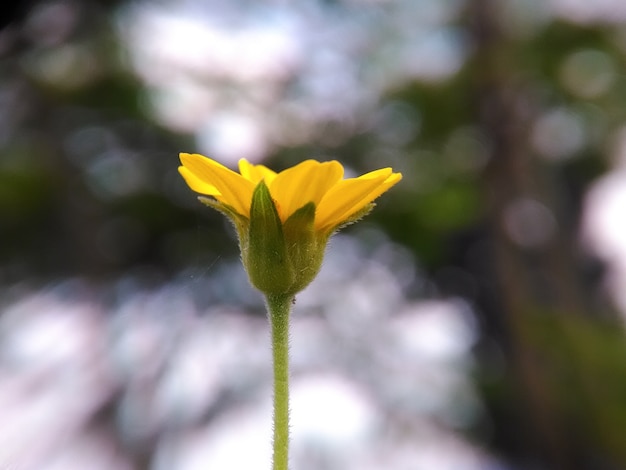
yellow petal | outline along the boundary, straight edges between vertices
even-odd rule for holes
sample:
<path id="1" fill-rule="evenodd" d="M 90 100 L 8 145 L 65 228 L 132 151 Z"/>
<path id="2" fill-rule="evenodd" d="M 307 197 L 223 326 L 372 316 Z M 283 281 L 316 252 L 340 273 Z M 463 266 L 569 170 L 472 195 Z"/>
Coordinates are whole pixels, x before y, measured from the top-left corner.
<path id="1" fill-rule="evenodd" d="M 207 184 L 214 186 L 220 194 L 218 200 L 233 207 L 234 210 L 243 215 L 249 216 L 250 207 L 254 185 L 252 182 L 222 165 L 208 158 L 198 154 L 194 154 L 180 153 L 180 159 L 184 167 L 188 169 L 194 176 Z"/>
<path id="2" fill-rule="evenodd" d="M 266 184 L 269 186 L 275 177 L 276 177 L 277 173 L 263 165 L 255 165 L 250 163 L 245 159 L 240 159 L 239 162 L 239 167 L 241 175 L 245 178 L 253 182 L 256 186 L 261 180 L 265 180 Z"/>
<path id="3" fill-rule="evenodd" d="M 403 178 L 400 173 L 392 173 L 392 168 L 385 168 L 368 173 L 357 178 L 342 180 L 330 189 L 319 204 L 315 224 L 317 230 L 327 230 L 337 225 L 365 207 Z"/>
<path id="4" fill-rule="evenodd" d="M 190 170 L 183 166 L 178 167 L 179 172 L 184 179 L 188 186 L 194 191 L 201 194 L 213 196 L 219 196 L 220 194 L 215 186 L 205 182 L 197 177 Z"/>
<path id="5" fill-rule="evenodd" d="M 270 189 L 272 196 L 276 201 L 281 219 L 284 221 L 297 210 L 309 202 L 319 203 L 330 188 L 343 178 L 343 167 L 338 161 L 320 162 L 313 160 L 307 160 L 295 166 L 280 172 L 271 184 Z"/>

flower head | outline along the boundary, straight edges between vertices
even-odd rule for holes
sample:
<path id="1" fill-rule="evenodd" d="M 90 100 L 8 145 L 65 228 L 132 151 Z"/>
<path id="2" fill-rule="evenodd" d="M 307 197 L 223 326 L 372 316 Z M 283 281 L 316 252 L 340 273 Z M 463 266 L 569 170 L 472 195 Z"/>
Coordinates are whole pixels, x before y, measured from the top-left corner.
<path id="1" fill-rule="evenodd" d="M 203 202 L 222 212 L 232 220 L 238 232 L 244 264 L 253 284 L 264 292 L 293 294 L 304 288 L 315 276 L 319 270 L 328 238 L 338 229 L 359 219 L 371 210 L 374 200 L 398 182 L 402 176 L 388 168 L 377 170 L 358 177 L 345 179 L 343 166 L 337 161 L 319 162 L 315 160 L 307 160 L 278 173 L 262 165 L 254 165 L 243 159 L 239 161 L 239 174 L 214 161 L 198 154 L 181 153 L 179 171 L 191 189 L 214 199 L 200 198 Z"/>

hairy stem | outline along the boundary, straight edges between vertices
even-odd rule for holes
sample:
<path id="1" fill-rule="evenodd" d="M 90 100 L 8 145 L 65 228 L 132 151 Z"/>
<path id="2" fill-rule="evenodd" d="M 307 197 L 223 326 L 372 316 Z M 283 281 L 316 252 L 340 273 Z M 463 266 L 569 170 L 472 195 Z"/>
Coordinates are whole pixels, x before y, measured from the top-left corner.
<path id="1" fill-rule="evenodd" d="M 273 470 L 288 470 L 289 430 L 289 317 L 293 296 L 268 295 L 266 299 L 271 327 L 273 360 L 274 384 L 273 411 Z"/>

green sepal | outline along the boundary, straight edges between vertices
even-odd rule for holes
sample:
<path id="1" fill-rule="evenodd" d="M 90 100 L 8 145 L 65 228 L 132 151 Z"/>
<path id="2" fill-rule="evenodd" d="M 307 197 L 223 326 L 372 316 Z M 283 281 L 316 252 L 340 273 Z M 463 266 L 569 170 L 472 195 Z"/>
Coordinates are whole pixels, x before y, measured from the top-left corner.
<path id="1" fill-rule="evenodd" d="M 369 203 L 365 207 L 353 214 L 345 220 L 330 229 L 330 235 L 350 225 L 359 221 L 366 216 L 372 211 L 376 204 L 374 203 Z"/>
<path id="2" fill-rule="evenodd" d="M 266 294 L 282 294 L 289 290 L 294 281 L 294 274 L 290 263 L 281 221 L 268 187 L 263 180 L 256 187 L 253 193 L 250 214 L 250 221 L 246 249 L 242 248 L 242 258 L 252 284 Z"/>
<path id="3" fill-rule="evenodd" d="M 289 293 L 297 293 L 306 287 L 315 277 L 318 273 L 322 264 L 327 238 L 316 233 L 314 226 L 316 207 L 313 202 L 309 202 L 293 213 L 285 222 L 283 227 L 290 263 L 295 274 L 294 282 Z"/>
<path id="4" fill-rule="evenodd" d="M 237 232 L 239 238 L 240 246 L 242 250 L 247 246 L 248 229 L 250 222 L 248 218 L 240 214 L 231 206 L 210 198 L 203 196 L 199 196 L 198 199 L 201 203 L 218 211 L 227 217 L 231 221 Z"/>

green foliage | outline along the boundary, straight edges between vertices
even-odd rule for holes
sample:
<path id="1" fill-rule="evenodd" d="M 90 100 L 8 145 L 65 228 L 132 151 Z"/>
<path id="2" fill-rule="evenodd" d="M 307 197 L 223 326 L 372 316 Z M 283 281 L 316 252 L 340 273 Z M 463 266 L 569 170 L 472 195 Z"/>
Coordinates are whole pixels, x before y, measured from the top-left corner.
<path id="1" fill-rule="evenodd" d="M 539 78 L 550 80 L 559 89 L 558 82 L 559 67 L 565 56 L 582 48 L 594 48 L 612 51 L 613 47 L 609 30 L 603 27 L 593 26 L 586 27 L 561 21 L 554 21 L 529 41 L 521 44 L 519 49 L 523 56 L 515 58 L 521 59 L 520 69 L 530 71 Z"/>
<path id="2" fill-rule="evenodd" d="M 612 456 L 612 460 L 626 466 L 626 450 L 623 445 L 623 430 L 626 425 L 626 345 L 622 324 L 612 321 L 581 317 L 563 312 L 548 312 L 536 313 L 528 312 L 524 318 L 525 332 L 524 339 L 533 353 L 535 364 L 548 387 L 550 394 L 549 400 L 563 416 L 562 422 L 570 425 L 568 430 L 580 439 L 591 442 L 604 453 Z"/>

